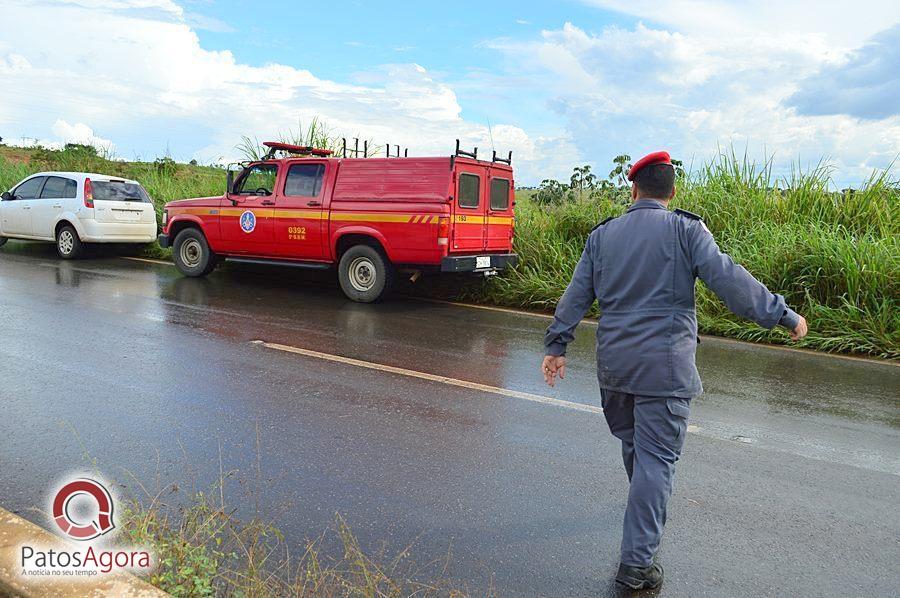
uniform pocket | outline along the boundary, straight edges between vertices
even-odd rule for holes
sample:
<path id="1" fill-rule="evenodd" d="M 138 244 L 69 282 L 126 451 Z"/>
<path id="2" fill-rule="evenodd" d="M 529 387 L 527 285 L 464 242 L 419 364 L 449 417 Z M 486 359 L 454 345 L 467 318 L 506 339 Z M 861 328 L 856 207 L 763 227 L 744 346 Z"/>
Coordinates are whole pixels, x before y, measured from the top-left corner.
<path id="1" fill-rule="evenodd" d="M 690 414 L 690 399 L 682 398 L 667 398 L 667 407 L 670 413 L 678 417 L 680 417 L 686 420 Z"/>

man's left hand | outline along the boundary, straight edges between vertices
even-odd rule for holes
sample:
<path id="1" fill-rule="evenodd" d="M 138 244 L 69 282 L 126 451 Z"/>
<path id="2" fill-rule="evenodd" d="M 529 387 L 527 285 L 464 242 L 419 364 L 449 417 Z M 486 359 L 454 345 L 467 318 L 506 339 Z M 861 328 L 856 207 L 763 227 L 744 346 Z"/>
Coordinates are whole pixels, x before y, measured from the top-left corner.
<path id="1" fill-rule="evenodd" d="M 555 386 L 555 379 L 558 373 L 560 379 L 564 379 L 566 360 L 565 356 L 556 356 L 548 355 L 544 357 L 541 367 L 541 370 L 546 383 L 551 387 Z"/>

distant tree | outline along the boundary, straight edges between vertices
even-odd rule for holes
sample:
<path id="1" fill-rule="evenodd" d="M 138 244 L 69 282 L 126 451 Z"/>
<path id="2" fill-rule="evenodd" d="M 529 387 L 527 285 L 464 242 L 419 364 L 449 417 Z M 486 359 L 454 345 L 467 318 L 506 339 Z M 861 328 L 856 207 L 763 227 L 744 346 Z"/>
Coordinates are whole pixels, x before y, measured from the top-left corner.
<path id="1" fill-rule="evenodd" d="M 591 165 L 575 166 L 570 181 L 570 189 L 576 193 L 579 200 L 583 199 L 585 191 L 591 192 L 597 187 L 597 179 L 595 175 L 591 173 Z"/>
<path id="2" fill-rule="evenodd" d="M 630 167 L 631 156 L 627 154 L 620 154 L 613 161 L 615 166 L 609 175 L 608 179 L 612 182 L 617 183 L 618 188 L 627 186 L 627 174 Z"/>

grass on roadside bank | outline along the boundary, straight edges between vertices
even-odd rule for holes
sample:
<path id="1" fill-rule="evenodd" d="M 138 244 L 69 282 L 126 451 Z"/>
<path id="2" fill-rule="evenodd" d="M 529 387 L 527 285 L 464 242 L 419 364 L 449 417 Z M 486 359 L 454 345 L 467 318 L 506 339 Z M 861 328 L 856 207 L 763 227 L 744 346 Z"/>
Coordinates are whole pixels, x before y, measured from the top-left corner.
<path id="1" fill-rule="evenodd" d="M 467 595 L 444 581 L 428 583 L 416 581 L 417 573 L 411 566 L 409 548 L 390 558 L 382 554 L 371 557 L 365 553 L 348 525 L 340 515 L 336 516 L 335 523 L 318 538 L 307 542 L 298 553 L 294 553 L 277 527 L 258 518 L 243 522 L 226 503 L 220 488 L 183 497 L 173 486 L 165 500 L 161 493 L 145 501 L 130 499 L 121 511 L 119 527 L 132 545 L 152 547 L 160 566 L 145 580 L 174 596 L 330 597 L 355 596 L 398 598 L 408 596 L 442 596 L 459 597 Z M 331 557 L 335 547 L 341 556 Z"/>
<path id="2" fill-rule="evenodd" d="M 786 180 L 775 179 L 768 164 L 760 166 L 724 152 L 719 158 L 688 173 L 679 183 L 679 193 L 674 205 L 701 215 L 723 249 L 807 318 L 811 333 L 798 346 L 824 351 L 861 354 L 900 360 L 900 184 L 883 173 L 875 175 L 858 190 L 838 193 L 829 189 L 830 170 L 824 163 L 807 172 L 797 171 Z M 411 287 L 408 292 L 432 293 L 438 288 L 444 298 L 458 298 L 504 306 L 551 311 L 564 289 L 591 229 L 603 218 L 623 213 L 628 203 L 626 192 L 614 188 L 557 204 L 541 205 L 528 190 L 517 194 L 515 249 L 522 259 L 517 269 L 484 282 L 470 280 L 461 285 L 425 284 Z M 79 146 L 62 151 L 0 147 L 0 188 L 7 189 L 27 175 L 44 169 L 97 171 L 139 180 L 153 197 L 159 215 L 165 201 L 222 194 L 226 174 L 219 168 L 176 163 L 167 157 L 150 162 L 111 161 Z M 770 332 L 734 316 L 700 283 L 697 298 L 700 332 L 748 340 L 781 344 L 788 342 L 788 334 L 779 328 Z M 145 250 L 148 257 L 169 258 L 171 253 L 153 244 Z"/>

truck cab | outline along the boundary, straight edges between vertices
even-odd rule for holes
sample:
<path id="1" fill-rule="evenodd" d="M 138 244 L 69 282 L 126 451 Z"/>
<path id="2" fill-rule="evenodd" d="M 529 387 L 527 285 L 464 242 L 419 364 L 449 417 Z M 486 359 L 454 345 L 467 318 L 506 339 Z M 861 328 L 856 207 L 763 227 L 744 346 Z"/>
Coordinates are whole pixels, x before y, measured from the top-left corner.
<path id="1" fill-rule="evenodd" d="M 267 142 L 270 152 L 263 160 L 247 163 L 228 184 L 224 196 L 173 201 L 165 205 L 160 246 L 172 247 L 175 264 L 186 276 L 203 276 L 210 273 L 221 260 L 280 264 L 311 268 L 336 268 L 343 292 L 354 301 L 370 302 L 385 296 L 399 268 L 424 272 L 470 272 L 490 275 L 518 262 L 512 250 L 514 197 L 514 183 L 511 159 L 477 160 L 477 154 L 459 151 L 449 157 L 336 158 L 327 150 Z"/>

